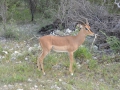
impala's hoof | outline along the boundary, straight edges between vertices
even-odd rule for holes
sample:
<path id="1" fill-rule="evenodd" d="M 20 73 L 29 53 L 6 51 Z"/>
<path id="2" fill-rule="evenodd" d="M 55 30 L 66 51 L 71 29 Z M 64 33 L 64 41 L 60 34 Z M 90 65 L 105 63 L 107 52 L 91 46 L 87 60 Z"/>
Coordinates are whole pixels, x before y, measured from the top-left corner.
<path id="1" fill-rule="evenodd" d="M 73 76 L 73 73 L 71 73 L 71 76 Z"/>
<path id="2" fill-rule="evenodd" d="M 43 75 L 46 75 L 44 71 Z"/>

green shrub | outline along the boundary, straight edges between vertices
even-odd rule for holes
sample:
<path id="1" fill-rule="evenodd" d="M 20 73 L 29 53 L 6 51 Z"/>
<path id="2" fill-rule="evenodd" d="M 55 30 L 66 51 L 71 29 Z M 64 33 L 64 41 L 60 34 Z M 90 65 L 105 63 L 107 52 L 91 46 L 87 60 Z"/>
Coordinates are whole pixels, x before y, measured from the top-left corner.
<path id="1" fill-rule="evenodd" d="M 18 21 L 26 21 L 31 19 L 31 15 L 30 14 L 29 9 L 24 9 L 22 10 L 16 10 L 13 16 L 15 16 L 13 18 Z"/>
<path id="2" fill-rule="evenodd" d="M 88 59 L 92 58 L 92 54 L 90 52 L 87 48 L 83 46 L 84 47 L 79 47 L 78 50 L 76 50 L 75 54 L 74 52 L 74 56 L 75 58 L 84 59 Z"/>
<path id="3" fill-rule="evenodd" d="M 8 3 L 9 8 L 8 9 L 7 14 L 8 12 L 8 18 L 12 19 L 10 18 L 12 18 L 18 21 L 23 21 L 30 20 L 31 16 L 29 8 L 25 8 L 23 4 L 22 6 L 22 2 L 19 0 L 17 1 L 13 1 L 13 3 Z"/>
<path id="4" fill-rule="evenodd" d="M 57 60 L 56 54 L 51 54 L 53 53 L 49 54 L 45 57 L 44 62 L 44 66 L 45 70 L 51 70 L 52 69 L 52 65 L 53 66 L 57 63 L 58 59 Z"/>
<path id="5" fill-rule="evenodd" d="M 120 40 L 115 36 L 107 36 L 106 33 L 105 33 L 101 31 L 101 33 L 105 35 L 106 36 L 106 40 L 108 44 L 109 44 L 111 49 L 116 52 L 120 51 Z"/>
<path id="6" fill-rule="evenodd" d="M 98 64 L 97 66 L 97 60 L 90 59 L 88 65 L 89 69 L 92 69 L 90 70 L 97 68 Z"/>
<path id="7" fill-rule="evenodd" d="M 7 38 L 19 39 L 20 35 L 20 32 L 18 28 L 14 19 L 12 19 L 8 22 L 11 24 L 6 24 L 6 29 L 3 34 L 4 37 Z"/>
<path id="8" fill-rule="evenodd" d="M 107 42 L 110 46 L 110 48 L 116 52 L 120 51 L 120 42 L 118 38 L 114 36 L 111 36 L 107 37 Z"/>
<path id="9" fill-rule="evenodd" d="M 10 29 L 6 30 L 6 32 L 4 33 L 4 37 L 7 38 L 11 38 L 18 39 L 18 35 L 16 31 L 15 33 L 14 31 L 15 30 Z"/>

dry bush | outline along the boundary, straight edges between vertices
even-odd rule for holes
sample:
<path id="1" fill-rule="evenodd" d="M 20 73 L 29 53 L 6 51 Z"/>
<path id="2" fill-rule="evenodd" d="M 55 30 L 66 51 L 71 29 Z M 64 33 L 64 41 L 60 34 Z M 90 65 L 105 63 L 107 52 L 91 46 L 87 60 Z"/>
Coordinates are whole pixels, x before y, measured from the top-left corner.
<path id="1" fill-rule="evenodd" d="M 61 1 L 58 12 L 57 17 L 58 18 L 62 21 L 60 22 L 64 22 L 66 27 L 72 26 L 70 25 L 73 24 L 78 21 L 84 21 L 85 19 L 86 17 L 90 23 L 93 24 L 94 21 L 98 21 L 99 22 L 105 26 L 100 19 L 100 17 L 104 16 L 104 15 L 108 14 L 104 7 L 95 5 L 92 5 L 89 1 L 83 0 L 61 0 Z"/>

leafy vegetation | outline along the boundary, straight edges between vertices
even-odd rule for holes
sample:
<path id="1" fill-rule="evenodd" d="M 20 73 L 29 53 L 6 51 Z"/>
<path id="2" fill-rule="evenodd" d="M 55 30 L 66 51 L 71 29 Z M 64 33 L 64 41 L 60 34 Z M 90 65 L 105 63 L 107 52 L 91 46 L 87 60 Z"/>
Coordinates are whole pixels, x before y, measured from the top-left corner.
<path id="1" fill-rule="evenodd" d="M 109 36 L 108 38 L 107 36 L 107 41 L 110 46 L 111 49 L 117 52 L 120 51 L 120 42 L 118 38 L 114 36 Z"/>
<path id="2" fill-rule="evenodd" d="M 119 52 L 120 50 L 120 40 L 115 36 L 107 36 L 104 32 L 100 31 L 106 36 L 106 40 L 108 44 L 109 44 L 111 49 L 116 52 Z"/>
<path id="3" fill-rule="evenodd" d="M 8 23 L 6 26 L 6 31 L 4 31 L 2 35 L 4 36 L 2 37 L 9 38 L 17 40 L 19 39 L 21 34 L 20 31 L 17 26 L 14 22 L 14 21 L 11 20 L 9 25 Z"/>
<path id="4" fill-rule="evenodd" d="M 91 59 L 92 55 L 90 51 L 84 46 L 82 46 L 77 49 L 79 50 L 76 50 L 75 54 L 74 52 L 74 56 L 75 58 L 84 59 Z"/>

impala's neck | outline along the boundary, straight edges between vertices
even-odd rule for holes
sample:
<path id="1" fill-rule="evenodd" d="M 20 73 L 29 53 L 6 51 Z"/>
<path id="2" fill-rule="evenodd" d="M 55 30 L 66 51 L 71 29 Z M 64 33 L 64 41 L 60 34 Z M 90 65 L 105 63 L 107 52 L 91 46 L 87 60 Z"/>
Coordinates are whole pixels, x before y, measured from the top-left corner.
<path id="1" fill-rule="evenodd" d="M 84 31 L 85 30 L 81 29 L 76 37 L 76 39 L 78 43 L 79 47 L 85 40 L 86 35 L 87 36 Z"/>

